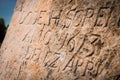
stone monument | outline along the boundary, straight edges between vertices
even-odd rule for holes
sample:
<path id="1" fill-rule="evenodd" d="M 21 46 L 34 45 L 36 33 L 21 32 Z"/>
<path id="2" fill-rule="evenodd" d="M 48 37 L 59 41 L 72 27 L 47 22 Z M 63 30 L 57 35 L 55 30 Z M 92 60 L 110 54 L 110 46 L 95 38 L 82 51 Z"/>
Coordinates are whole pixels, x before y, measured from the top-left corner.
<path id="1" fill-rule="evenodd" d="M 13 16 L 5 38 L 0 51 L 0 80 L 120 80 L 120 0 L 18 0 L 15 7 Z"/>

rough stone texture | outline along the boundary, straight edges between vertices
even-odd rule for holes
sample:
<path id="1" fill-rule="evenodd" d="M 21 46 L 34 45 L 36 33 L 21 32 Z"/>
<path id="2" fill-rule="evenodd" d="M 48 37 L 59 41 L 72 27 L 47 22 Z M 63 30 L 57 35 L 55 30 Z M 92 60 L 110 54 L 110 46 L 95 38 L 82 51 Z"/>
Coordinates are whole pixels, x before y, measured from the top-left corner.
<path id="1" fill-rule="evenodd" d="M 120 80 L 120 0 L 18 0 L 16 5 L 14 14 L 9 28 L 3 44 L 0 51 L 0 80 Z"/>

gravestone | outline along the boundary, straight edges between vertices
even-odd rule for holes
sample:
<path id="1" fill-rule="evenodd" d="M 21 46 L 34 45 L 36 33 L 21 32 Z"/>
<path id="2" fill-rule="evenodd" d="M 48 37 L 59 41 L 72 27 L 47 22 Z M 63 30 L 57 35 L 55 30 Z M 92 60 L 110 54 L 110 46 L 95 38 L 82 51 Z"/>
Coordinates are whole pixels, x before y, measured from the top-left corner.
<path id="1" fill-rule="evenodd" d="M 15 7 L 13 16 L 4 41 L 1 48 L 0 53 L 0 80 L 120 80 L 120 0 L 18 0 Z"/>

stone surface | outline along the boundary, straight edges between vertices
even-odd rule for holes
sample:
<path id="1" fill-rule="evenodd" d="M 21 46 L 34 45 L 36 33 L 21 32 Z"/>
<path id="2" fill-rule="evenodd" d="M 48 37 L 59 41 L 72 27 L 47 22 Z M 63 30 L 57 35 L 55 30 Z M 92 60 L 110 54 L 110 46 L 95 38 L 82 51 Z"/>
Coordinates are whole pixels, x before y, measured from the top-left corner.
<path id="1" fill-rule="evenodd" d="M 120 0 L 17 0 L 17 2 L 10 26 L 7 32 L 7 34 L 1 48 L 0 53 L 0 80 L 120 80 Z"/>

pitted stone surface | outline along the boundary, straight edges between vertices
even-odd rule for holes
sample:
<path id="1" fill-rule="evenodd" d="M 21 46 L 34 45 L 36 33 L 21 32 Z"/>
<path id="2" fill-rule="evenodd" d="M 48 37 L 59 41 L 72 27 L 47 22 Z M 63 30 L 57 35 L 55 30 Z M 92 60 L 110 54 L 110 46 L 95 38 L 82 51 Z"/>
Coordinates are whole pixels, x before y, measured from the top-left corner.
<path id="1" fill-rule="evenodd" d="M 120 0 L 17 0 L 17 2 L 10 26 L 7 32 L 7 34 L 1 48 L 0 53 L 0 80 L 119 80 L 120 78 Z"/>

